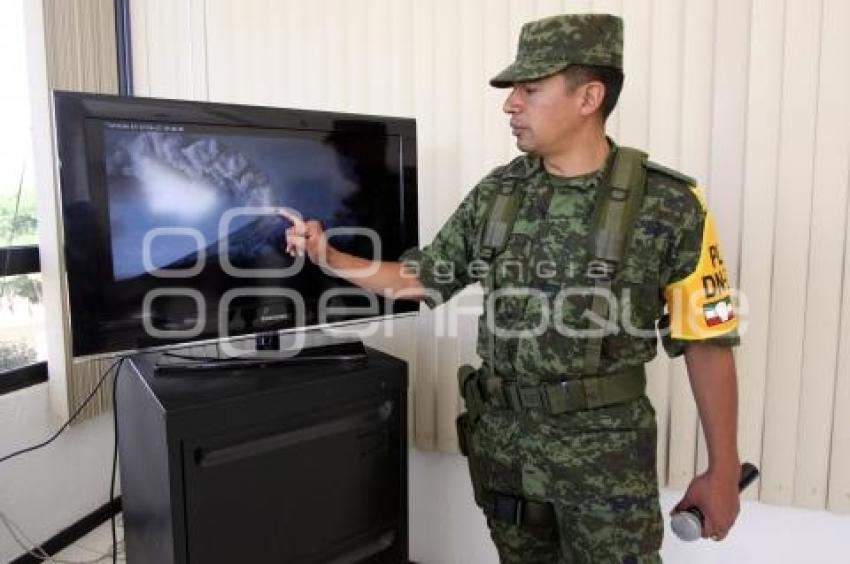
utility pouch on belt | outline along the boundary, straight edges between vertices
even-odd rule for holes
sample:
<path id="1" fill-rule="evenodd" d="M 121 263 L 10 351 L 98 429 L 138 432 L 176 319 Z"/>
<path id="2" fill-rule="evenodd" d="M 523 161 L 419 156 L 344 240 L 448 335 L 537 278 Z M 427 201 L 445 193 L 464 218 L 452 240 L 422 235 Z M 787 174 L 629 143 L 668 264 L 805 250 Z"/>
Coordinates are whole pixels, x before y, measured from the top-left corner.
<path id="1" fill-rule="evenodd" d="M 479 458 L 475 454 L 472 444 L 472 428 L 469 413 L 463 413 L 456 418 L 456 426 L 458 437 L 459 448 L 461 452 L 467 459 L 476 504 L 483 506 L 484 500 L 483 491 L 482 470 Z"/>
<path id="2" fill-rule="evenodd" d="M 467 411 L 474 421 L 481 413 L 484 401 L 479 388 L 477 380 L 478 376 L 478 371 L 472 365 L 463 365 L 458 368 L 457 375 L 459 392 L 465 403 Z"/>
<path id="3" fill-rule="evenodd" d="M 469 445 L 469 417 L 468 413 L 461 413 L 456 419 L 456 427 L 458 439 L 458 444 L 460 452 L 463 456 L 468 457 L 470 452 Z"/>

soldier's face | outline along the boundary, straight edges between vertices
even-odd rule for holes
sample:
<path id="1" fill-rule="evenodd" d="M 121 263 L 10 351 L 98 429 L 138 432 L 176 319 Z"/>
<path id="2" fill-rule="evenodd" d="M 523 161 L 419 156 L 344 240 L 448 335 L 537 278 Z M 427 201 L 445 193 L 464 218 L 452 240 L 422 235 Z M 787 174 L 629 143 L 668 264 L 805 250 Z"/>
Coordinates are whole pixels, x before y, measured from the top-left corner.
<path id="1" fill-rule="evenodd" d="M 561 73 L 533 81 L 516 83 L 504 104 L 503 110 L 510 115 L 510 125 L 513 134 L 517 139 L 517 145 L 520 150 L 526 152 L 533 152 L 543 156 L 557 153 L 559 149 L 566 144 L 581 122 L 583 115 L 580 88 L 570 92 Z"/>

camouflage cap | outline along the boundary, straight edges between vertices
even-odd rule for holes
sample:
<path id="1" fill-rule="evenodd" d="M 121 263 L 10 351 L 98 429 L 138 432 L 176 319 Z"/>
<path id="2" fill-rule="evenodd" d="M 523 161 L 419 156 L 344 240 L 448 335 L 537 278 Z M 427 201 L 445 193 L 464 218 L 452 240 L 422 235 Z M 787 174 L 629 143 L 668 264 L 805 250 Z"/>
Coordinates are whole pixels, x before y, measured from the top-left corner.
<path id="1" fill-rule="evenodd" d="M 617 16 L 601 14 L 571 14 L 554 16 L 524 24 L 521 31 L 516 60 L 508 67 L 490 81 L 491 85 L 498 88 L 510 87 L 516 82 L 534 80 L 559 72 L 571 64 L 606 66 L 622 69 L 623 35 L 623 20 Z"/>

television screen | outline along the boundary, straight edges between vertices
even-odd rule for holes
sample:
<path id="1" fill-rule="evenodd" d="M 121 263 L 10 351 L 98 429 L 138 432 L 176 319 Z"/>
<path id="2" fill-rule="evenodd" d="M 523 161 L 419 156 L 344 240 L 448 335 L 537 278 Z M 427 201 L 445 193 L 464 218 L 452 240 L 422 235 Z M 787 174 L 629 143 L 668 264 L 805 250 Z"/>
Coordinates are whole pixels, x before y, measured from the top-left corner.
<path id="1" fill-rule="evenodd" d="M 285 253 L 285 231 L 292 221 L 279 211 L 321 221 L 334 247 L 365 258 L 396 260 L 407 247 L 417 244 L 414 121 L 409 119 L 205 103 L 56 92 L 55 102 L 69 297 L 74 357 L 81 357 L 236 336 L 299 329 L 416 311 L 415 302 L 388 302 L 322 270 L 303 257 L 292 257 Z"/>

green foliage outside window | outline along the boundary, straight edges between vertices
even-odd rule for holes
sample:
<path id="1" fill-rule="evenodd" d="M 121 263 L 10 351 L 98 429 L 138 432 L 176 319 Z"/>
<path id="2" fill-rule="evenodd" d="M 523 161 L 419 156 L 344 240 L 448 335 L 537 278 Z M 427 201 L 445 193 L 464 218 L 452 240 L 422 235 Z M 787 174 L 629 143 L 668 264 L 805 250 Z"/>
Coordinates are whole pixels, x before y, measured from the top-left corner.
<path id="1" fill-rule="evenodd" d="M 20 193 L 20 197 L 16 190 L 6 192 L 0 188 L 0 246 L 34 245 L 38 244 L 37 237 L 37 226 L 34 190 L 25 190 Z"/>

